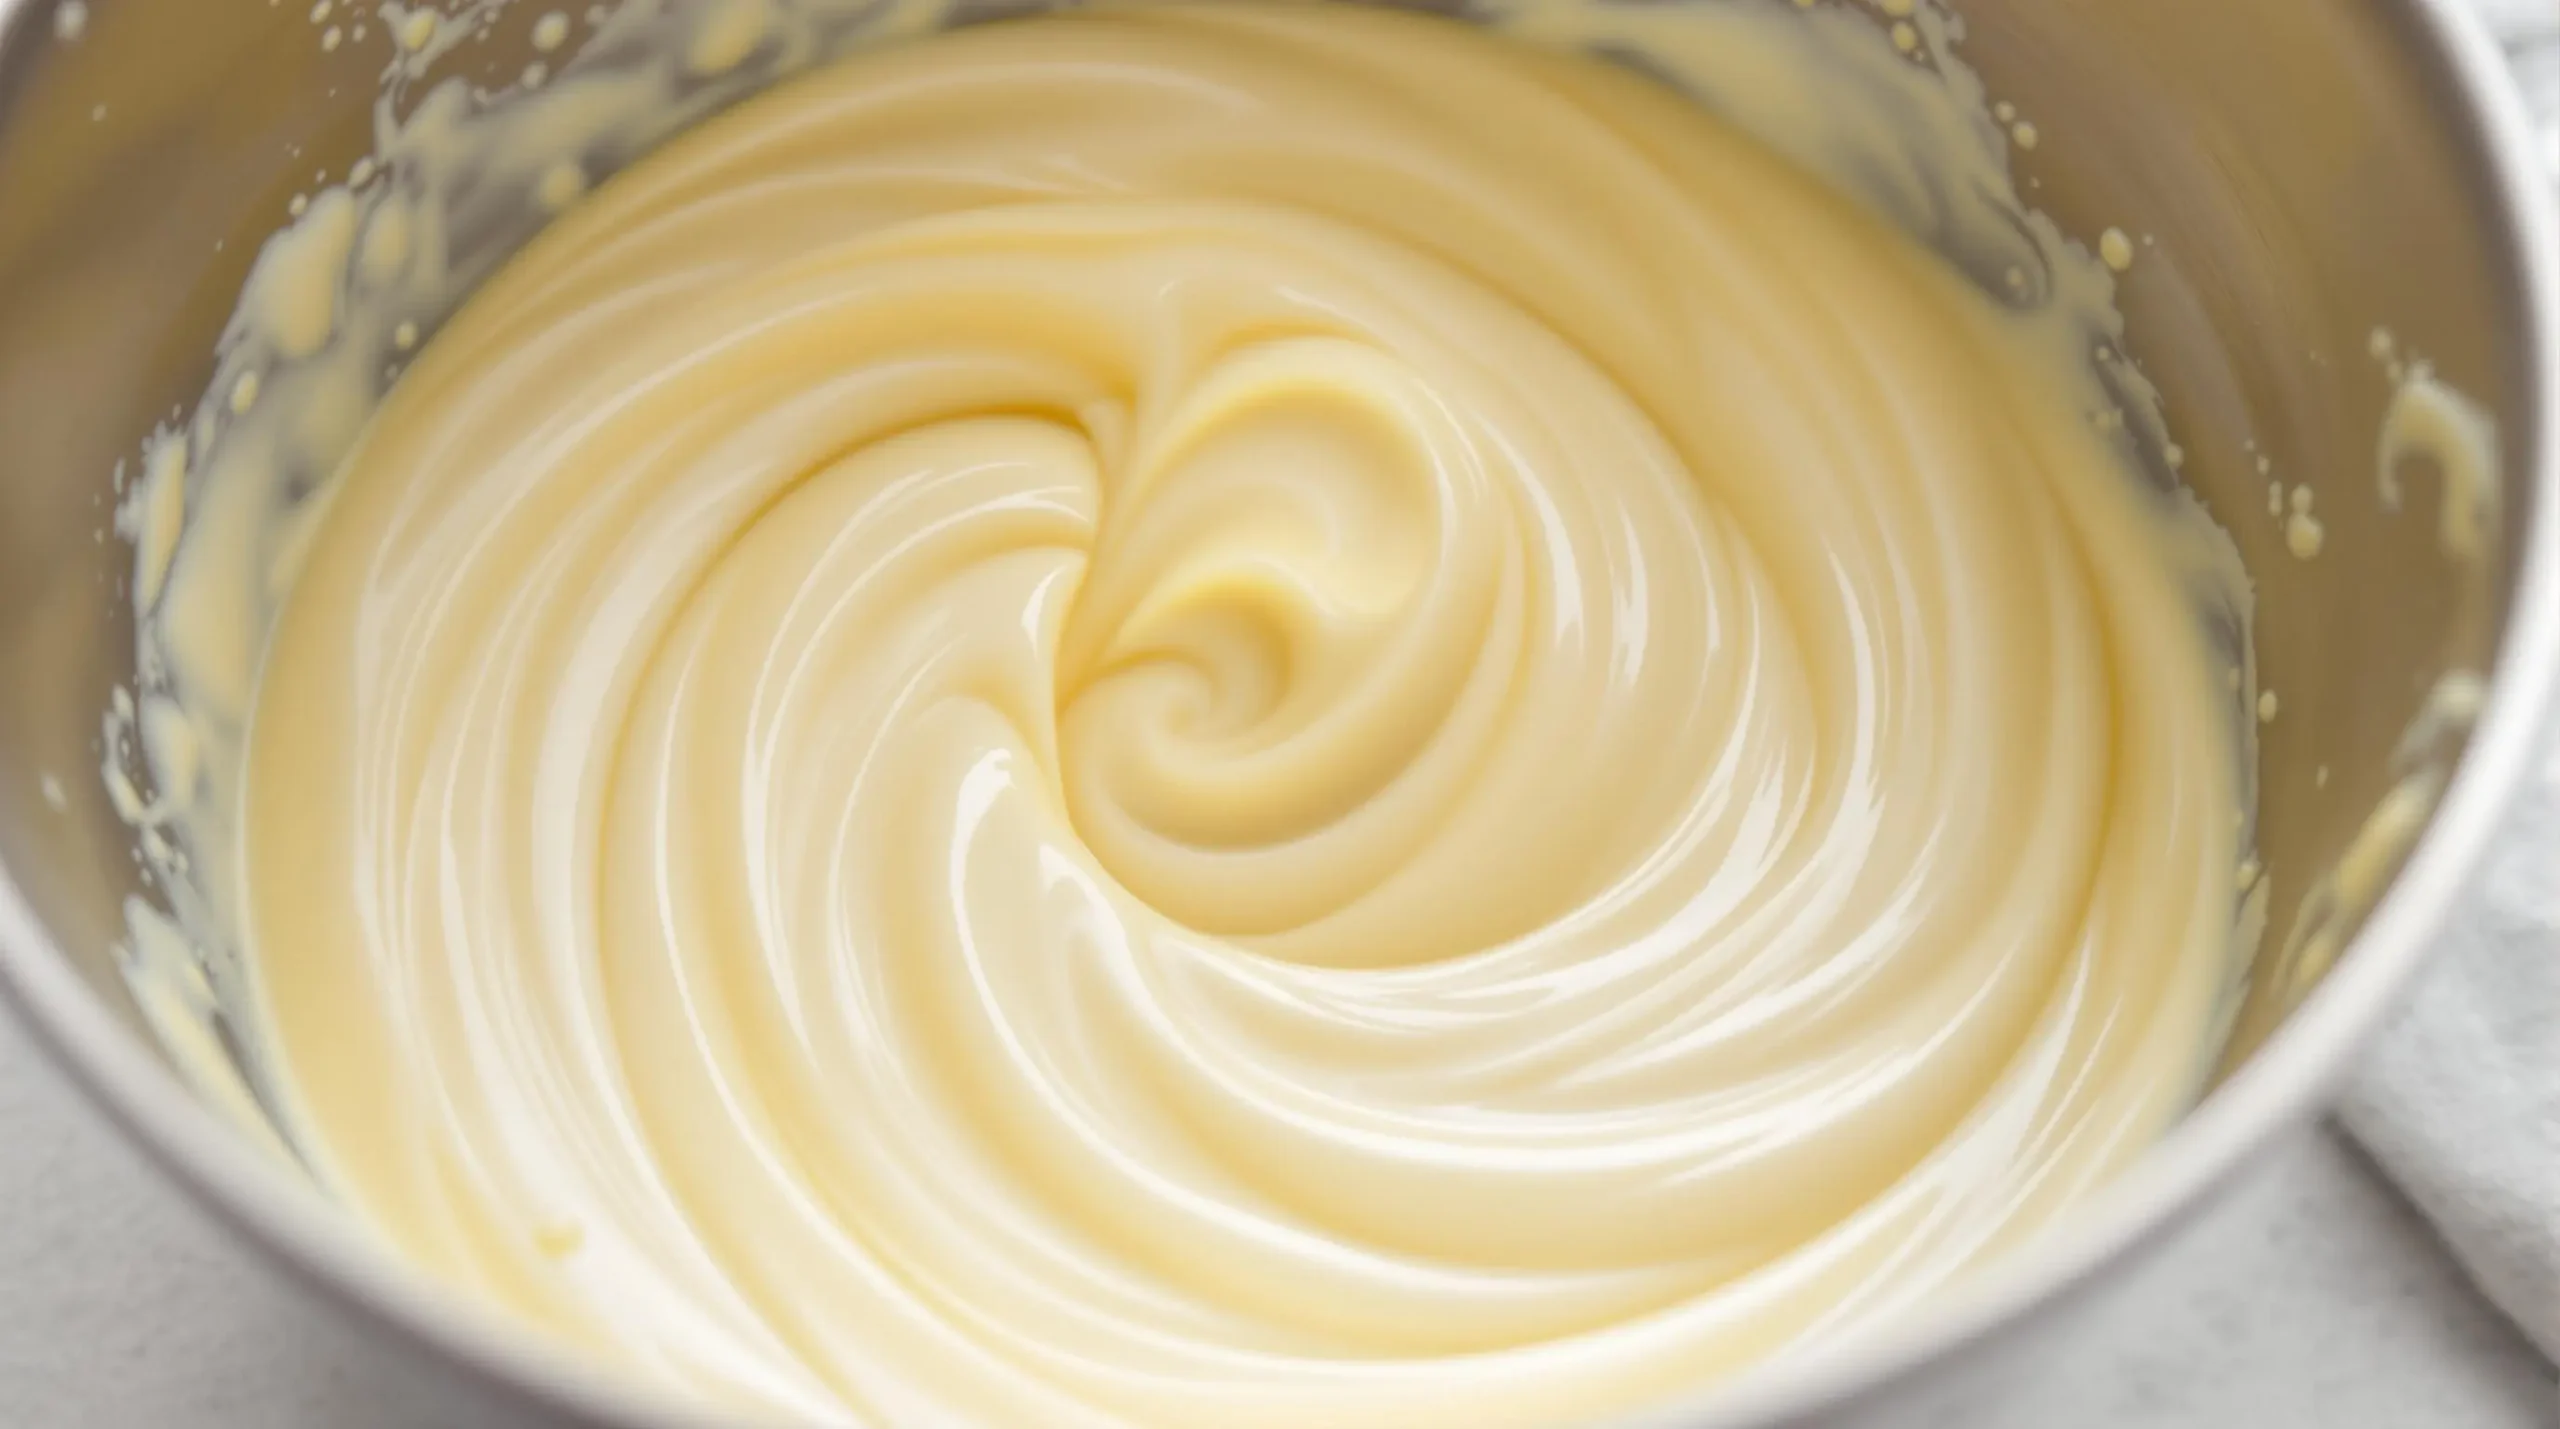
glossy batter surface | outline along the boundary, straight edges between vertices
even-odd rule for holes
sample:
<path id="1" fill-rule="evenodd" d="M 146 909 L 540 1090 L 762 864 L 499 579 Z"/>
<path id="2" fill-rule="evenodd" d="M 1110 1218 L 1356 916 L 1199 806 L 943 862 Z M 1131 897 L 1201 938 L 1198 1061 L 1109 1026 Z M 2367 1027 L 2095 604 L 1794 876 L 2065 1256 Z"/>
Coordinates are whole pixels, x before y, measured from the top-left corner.
<path id="1" fill-rule="evenodd" d="M 1652 1402 L 1827 1329 L 1910 1304 L 2049 1219 L 2156 1135 L 2194 1090 L 2232 958 L 2238 757 L 2167 517 L 2035 333 L 1935 254 L 1670 92 L 1628 72 L 1408 16 L 1190 9 L 1007 23 L 851 59 L 741 108 L 630 170 L 568 213 L 429 344 L 349 459 L 273 633 L 250 733 L 244 844 L 249 947 L 301 1134 L 328 1181 L 437 1275 L 704 1396 L 867 1425 L 1541 1425 Z"/>

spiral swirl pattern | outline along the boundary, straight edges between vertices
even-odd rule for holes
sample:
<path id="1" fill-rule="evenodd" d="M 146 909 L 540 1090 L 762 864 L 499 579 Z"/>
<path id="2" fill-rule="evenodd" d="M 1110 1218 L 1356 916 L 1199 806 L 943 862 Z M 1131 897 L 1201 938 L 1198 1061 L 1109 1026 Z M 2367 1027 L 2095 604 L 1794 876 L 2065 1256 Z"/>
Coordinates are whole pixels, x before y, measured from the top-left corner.
<path id="1" fill-rule="evenodd" d="M 2048 1219 L 2162 1127 L 2191 1087 L 2232 936 L 2233 744 L 2158 509 L 2015 321 L 1937 258 L 1654 84 L 1415 17 L 1237 9 L 1023 21 L 847 61 L 692 133 L 577 207 L 456 317 L 394 391 L 349 465 L 271 642 L 252 731 L 245 840 L 254 962 L 308 1147 L 349 1201 L 444 1278 L 706 1396 L 862 1424 L 1528 1425 L 1642 1402 L 1917 1296 Z"/>

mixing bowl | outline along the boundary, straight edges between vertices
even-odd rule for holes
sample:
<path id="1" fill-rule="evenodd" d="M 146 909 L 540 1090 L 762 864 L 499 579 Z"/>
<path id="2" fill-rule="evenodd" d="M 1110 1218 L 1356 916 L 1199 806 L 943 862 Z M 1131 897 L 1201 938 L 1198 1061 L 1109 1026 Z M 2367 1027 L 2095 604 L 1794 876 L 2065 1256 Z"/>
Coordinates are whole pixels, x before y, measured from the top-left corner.
<path id="1" fill-rule="evenodd" d="M 2261 676 L 2286 711 L 2264 734 L 2259 832 L 2275 921 L 2221 1075 L 2192 1115 L 2064 1230 L 1994 1266 L 1936 1315 L 1891 1324 L 1766 1368 L 1645 1421 L 1692 1427 L 1950 1423 L 2064 1335 L 2132 1258 L 2245 1164 L 2315 1114 L 2356 1048 L 2388 1013 L 2534 765 L 2560 654 L 2560 220 L 2495 50 L 2447 0 L 1959 0 L 1969 60 L 2042 131 L 2020 168 L 2027 195 L 2075 234 L 2140 234 L 2142 260 L 2122 289 L 2133 352 L 2163 392 L 2190 482 L 2237 540 L 2257 584 Z M 130 835 L 100 783 L 101 712 L 134 671 L 128 554 L 108 532 L 112 474 L 152 426 L 197 397 L 252 257 L 317 171 L 341 173 L 370 146 L 378 53 L 320 45 L 304 5 L 107 0 L 67 18 L 48 0 L 0 0 L 0 740 L 0 980 L 38 1037 L 168 1174 L 308 1285 L 450 1382 L 456 1422 L 660 1426 L 698 1422 L 433 1294 L 170 1069 L 117 968 L 125 899 L 143 892 Z M 2503 518 L 2485 573 L 2445 559 L 2427 509 L 2392 515 L 2376 497 L 2376 441 L 2394 388 L 2368 346 L 2382 327 L 2496 419 Z M 2391 785 L 2390 754 L 2439 674 L 2486 671 L 2488 696 L 2431 821 L 2339 957 L 2304 966 L 2275 955 L 2295 907 Z M 2269 469 L 2313 488 L 2328 536 L 2317 560 L 2296 559 L 2265 512 Z M 528 18 L 511 17 L 471 51 L 470 65 L 513 75 L 534 57 Z"/>

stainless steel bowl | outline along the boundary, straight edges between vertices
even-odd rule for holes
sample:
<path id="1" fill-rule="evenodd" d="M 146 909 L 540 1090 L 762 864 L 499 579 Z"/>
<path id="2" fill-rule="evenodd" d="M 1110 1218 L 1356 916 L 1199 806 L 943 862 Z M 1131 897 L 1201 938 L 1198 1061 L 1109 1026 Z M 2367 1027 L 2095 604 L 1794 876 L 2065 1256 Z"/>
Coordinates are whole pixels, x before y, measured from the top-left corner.
<path id="1" fill-rule="evenodd" d="M 2432 824 L 2345 954 L 2304 998 L 2265 978 L 2222 1081 L 2168 1140 L 2059 1236 L 1993 1270 L 1960 1306 L 1764 1370 L 1654 1422 L 1691 1427 L 1948 1423 L 2074 1326 L 2060 1308 L 2103 1293 L 2111 1274 L 2268 1145 L 2309 1118 L 2424 955 L 2533 760 L 2560 663 L 2560 224 L 2496 50 L 2445 0 L 1960 0 L 1972 62 L 2044 132 L 2026 168 L 2032 200 L 2083 235 L 2115 224 L 2155 238 L 2124 298 L 2135 354 L 2164 392 L 2191 481 L 2235 535 L 2258 580 L 2262 669 L 2287 711 L 2266 739 L 2260 828 L 2279 926 L 2386 786 L 2386 757 L 2438 672 L 2460 666 L 2491 670 L 2491 696 Z M 115 967 L 123 898 L 139 890 L 129 836 L 99 787 L 99 716 L 132 664 L 127 554 L 106 534 L 110 474 L 153 424 L 196 397 L 252 256 L 317 168 L 342 173 L 371 141 L 372 61 L 316 45 L 304 8 L 233 0 L 99 0 L 78 44 L 56 44 L 51 0 L 0 0 L 0 856 L 0 986 L 96 1101 L 179 1182 L 300 1278 L 450 1382 L 457 1422 L 653 1426 L 700 1421 L 524 1343 L 495 1322 L 430 1292 L 188 1090 L 143 1031 Z M 2385 516 L 2374 499 L 2374 446 L 2390 388 L 2366 349 L 2381 324 L 2493 411 L 2503 436 L 2504 544 L 2484 609 L 2434 547 L 2429 519 Z M 2269 520 L 2257 453 L 2315 489 L 2330 538 L 2318 561 L 2290 560 Z M 508 75 L 531 59 L 523 24 L 502 26 L 471 62 Z"/>

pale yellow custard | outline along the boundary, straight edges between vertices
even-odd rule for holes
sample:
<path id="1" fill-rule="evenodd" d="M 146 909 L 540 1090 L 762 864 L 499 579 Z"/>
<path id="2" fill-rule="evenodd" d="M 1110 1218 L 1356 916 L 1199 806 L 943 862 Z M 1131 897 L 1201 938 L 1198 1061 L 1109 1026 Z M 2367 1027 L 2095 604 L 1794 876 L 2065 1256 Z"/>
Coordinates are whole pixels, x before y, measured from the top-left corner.
<path id="1" fill-rule="evenodd" d="M 288 1130 L 328 1187 L 440 1279 L 709 1400 L 861 1425 L 1545 1426 L 1653 1403 L 1830 1330 L 1911 1306 L 2060 1214 L 2169 1124 L 2209 1063 L 2240 941 L 2245 762 L 2200 576 L 2222 554 L 2182 497 L 2147 483 L 2082 337 L 1984 289 L 1919 240 L 1663 84 L 1598 61 L 1402 14 L 1203 7 L 1011 22 L 853 56 L 711 121 L 581 199 L 427 343 L 281 554 L 241 793 L 241 920 Z"/>

